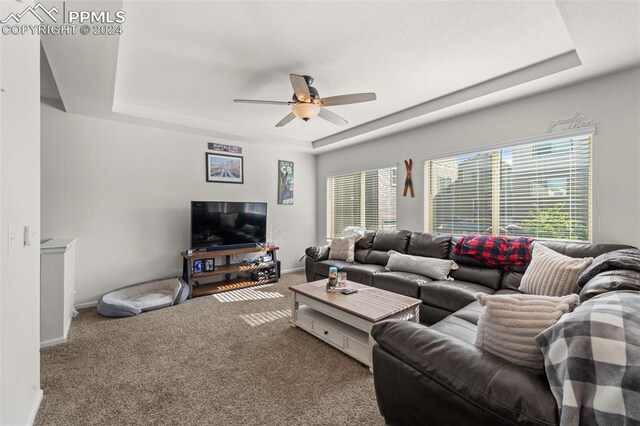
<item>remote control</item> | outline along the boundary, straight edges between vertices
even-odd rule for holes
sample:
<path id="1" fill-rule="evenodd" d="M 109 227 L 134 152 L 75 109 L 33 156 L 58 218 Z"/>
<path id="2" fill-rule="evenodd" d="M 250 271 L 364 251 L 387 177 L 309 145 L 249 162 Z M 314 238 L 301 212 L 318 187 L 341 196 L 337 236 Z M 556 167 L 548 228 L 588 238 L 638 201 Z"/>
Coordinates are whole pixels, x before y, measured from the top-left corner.
<path id="1" fill-rule="evenodd" d="M 353 288 L 347 288 L 343 290 L 342 289 L 342 293 L 346 295 L 352 294 L 358 292 L 358 290 Z"/>

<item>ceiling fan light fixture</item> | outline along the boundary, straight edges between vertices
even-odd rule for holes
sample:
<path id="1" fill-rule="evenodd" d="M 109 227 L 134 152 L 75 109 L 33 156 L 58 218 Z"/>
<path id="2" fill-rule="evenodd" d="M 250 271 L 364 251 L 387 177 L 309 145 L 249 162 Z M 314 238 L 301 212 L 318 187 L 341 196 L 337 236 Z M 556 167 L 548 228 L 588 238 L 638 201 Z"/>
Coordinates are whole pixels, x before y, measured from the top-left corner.
<path id="1" fill-rule="evenodd" d="M 313 103 L 297 103 L 292 106 L 292 111 L 295 116 L 302 119 L 302 120 L 307 121 L 311 118 L 315 117 L 319 113 L 320 107 Z"/>

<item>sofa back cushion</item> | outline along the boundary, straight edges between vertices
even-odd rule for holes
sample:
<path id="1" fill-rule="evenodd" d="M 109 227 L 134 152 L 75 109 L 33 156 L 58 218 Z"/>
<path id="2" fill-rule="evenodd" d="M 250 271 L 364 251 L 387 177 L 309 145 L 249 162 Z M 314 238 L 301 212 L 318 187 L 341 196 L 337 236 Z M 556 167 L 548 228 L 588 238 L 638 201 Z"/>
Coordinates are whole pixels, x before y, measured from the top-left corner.
<path id="1" fill-rule="evenodd" d="M 458 264 L 458 269 L 450 271 L 450 277 L 456 280 L 479 284 L 490 288 L 496 290 L 500 289 L 500 283 L 502 274 L 502 270 L 489 268 L 485 266 L 475 266 Z"/>
<path id="2" fill-rule="evenodd" d="M 366 231 L 362 238 L 356 242 L 355 249 L 355 254 L 354 258 L 355 262 L 360 263 L 365 263 L 366 259 L 372 248 L 373 244 L 373 240 L 375 235 L 375 231 Z"/>
<path id="3" fill-rule="evenodd" d="M 407 251 L 407 254 L 415 256 L 431 257 L 441 259 L 447 259 L 449 252 L 451 240 L 451 235 L 441 235 L 428 233 L 414 232 L 411 235 Z"/>
<path id="4" fill-rule="evenodd" d="M 453 236 L 449 247 L 448 258 L 454 260 L 460 266 L 465 265 L 474 267 L 478 267 L 488 269 L 486 265 L 480 261 L 470 256 L 465 256 L 455 255 L 454 252 L 455 247 L 458 241 L 462 237 L 458 236 Z"/>
<path id="5" fill-rule="evenodd" d="M 373 237 L 372 249 L 365 259 L 365 263 L 371 263 L 385 266 L 388 261 L 388 252 L 392 250 L 403 254 L 407 254 L 407 246 L 412 232 L 404 230 L 399 231 L 393 230 L 381 230 L 376 232 L 374 239 Z"/>
<path id="6" fill-rule="evenodd" d="M 580 299 L 583 302 L 598 295 L 612 291 L 620 291 L 631 290 L 640 292 L 640 272 L 629 270 L 621 270 L 612 270 L 600 273 L 585 284 L 579 293 Z"/>
<path id="7" fill-rule="evenodd" d="M 628 245 L 616 244 L 598 244 L 576 243 L 567 243 L 551 241 L 539 241 L 537 242 L 557 252 L 570 257 L 576 258 L 591 257 L 595 257 L 608 252 L 632 247 Z M 518 290 L 521 282 L 522 277 L 528 266 L 522 267 L 516 267 L 511 271 L 506 271 L 503 275 L 501 284 L 501 288 L 514 290 Z M 532 244 L 531 250 L 534 249 Z"/>
<path id="8" fill-rule="evenodd" d="M 455 236 L 451 238 L 448 253 L 448 258 L 454 260 L 459 267 L 456 271 L 451 271 L 450 277 L 458 280 L 482 285 L 496 290 L 500 288 L 500 284 L 502 275 L 502 269 L 490 268 L 481 262 L 469 256 L 454 256 L 453 251 L 460 236 Z"/>

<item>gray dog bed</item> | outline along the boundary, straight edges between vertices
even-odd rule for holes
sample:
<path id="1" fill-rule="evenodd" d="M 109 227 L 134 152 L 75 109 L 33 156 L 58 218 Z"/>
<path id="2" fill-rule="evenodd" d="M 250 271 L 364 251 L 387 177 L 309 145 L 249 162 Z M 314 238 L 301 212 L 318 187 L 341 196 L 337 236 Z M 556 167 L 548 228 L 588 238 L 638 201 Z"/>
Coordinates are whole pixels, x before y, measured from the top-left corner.
<path id="1" fill-rule="evenodd" d="M 188 297 L 189 291 L 188 285 L 183 281 L 177 278 L 170 278 L 131 285 L 111 292 L 104 295 L 100 298 L 97 305 L 97 309 L 100 314 L 106 317 L 127 317 L 136 315 L 143 312 L 166 307 L 181 303 Z"/>

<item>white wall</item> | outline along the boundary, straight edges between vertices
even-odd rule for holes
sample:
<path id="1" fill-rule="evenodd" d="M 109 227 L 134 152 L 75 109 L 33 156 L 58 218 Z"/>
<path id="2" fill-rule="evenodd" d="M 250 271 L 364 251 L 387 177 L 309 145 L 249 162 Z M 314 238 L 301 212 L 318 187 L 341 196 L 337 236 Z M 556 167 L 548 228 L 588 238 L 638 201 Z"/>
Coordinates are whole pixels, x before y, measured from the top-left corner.
<path id="1" fill-rule="evenodd" d="M 42 107 L 42 221 L 43 237 L 78 237 L 76 249 L 76 303 L 95 302 L 103 293 L 125 285 L 150 279 L 181 274 L 182 264 L 179 253 L 189 245 L 189 212 L 191 200 L 268 201 L 268 238 L 282 248 L 277 254 L 284 270 L 303 266 L 298 261 L 305 249 L 315 241 L 316 226 L 315 158 L 312 154 L 296 153 L 266 145 L 243 145 L 244 184 L 206 183 L 205 178 L 205 155 L 208 139 L 204 137 L 65 113 L 43 102 Z M 277 205 L 277 159 L 295 161 L 294 206 Z"/>
<path id="2" fill-rule="evenodd" d="M 593 190 L 593 230 L 594 242 L 613 242 L 640 245 L 640 67 L 630 70 L 457 117 L 371 142 L 357 145 L 319 155 L 317 164 L 318 218 L 317 241 L 324 241 L 326 234 L 326 180 L 328 176 L 396 164 L 399 171 L 399 188 L 404 181 L 404 159 L 414 158 L 413 178 L 416 198 L 403 198 L 399 189 L 397 212 L 399 229 L 423 230 L 423 193 L 424 172 L 422 164 L 423 160 L 454 152 L 545 135 L 550 121 L 570 116 L 579 110 L 587 117 L 597 120 L 597 132 L 594 137 Z"/>
<path id="3" fill-rule="evenodd" d="M 42 394 L 40 388 L 39 323 L 40 298 L 39 293 L 40 158 L 39 53 L 39 37 L 29 36 L 4 36 L 0 36 L 0 85 L 5 91 L 0 96 L 0 314 L 0 425 L 25 425 L 33 422 Z M 0 16 L 7 16 L 10 12 L 19 13 L 32 3 L 0 2 Z M 23 246 L 23 229 L 28 224 L 35 233 L 33 246 Z M 15 238 L 9 251 L 9 231 Z"/>

